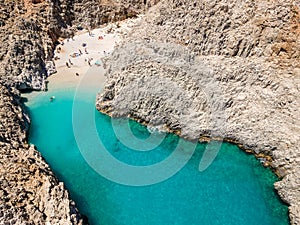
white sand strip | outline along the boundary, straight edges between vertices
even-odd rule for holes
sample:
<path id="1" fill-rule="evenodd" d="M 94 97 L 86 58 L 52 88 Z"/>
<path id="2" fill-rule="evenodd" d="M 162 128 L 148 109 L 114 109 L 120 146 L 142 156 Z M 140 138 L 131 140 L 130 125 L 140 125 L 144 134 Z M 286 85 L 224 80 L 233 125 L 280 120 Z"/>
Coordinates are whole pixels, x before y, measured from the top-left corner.
<path id="1" fill-rule="evenodd" d="M 101 59 L 111 53 L 116 45 L 122 40 L 122 37 L 128 34 L 136 22 L 140 21 L 140 18 L 135 19 L 130 19 L 108 25 L 102 28 L 92 30 L 90 33 L 86 30 L 78 32 L 73 39 L 60 40 L 63 44 L 58 45 L 55 50 L 55 62 L 57 73 L 52 75 L 48 79 L 49 82 L 48 87 L 49 91 L 56 89 L 67 88 L 72 88 L 78 85 L 83 76 L 84 76 L 91 72 L 94 74 L 91 77 L 91 85 L 98 81 L 104 85 L 105 79 L 103 75 L 104 73 L 103 65 Z"/>

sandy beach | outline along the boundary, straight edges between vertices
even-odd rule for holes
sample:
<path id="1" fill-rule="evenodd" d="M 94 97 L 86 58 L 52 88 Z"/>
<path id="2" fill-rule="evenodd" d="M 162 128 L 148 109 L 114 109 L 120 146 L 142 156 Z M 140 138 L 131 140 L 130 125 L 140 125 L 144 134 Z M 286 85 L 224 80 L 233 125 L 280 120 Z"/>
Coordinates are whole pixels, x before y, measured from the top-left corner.
<path id="1" fill-rule="evenodd" d="M 81 88 L 86 88 L 86 90 L 95 90 L 95 88 L 100 91 L 104 87 L 106 79 L 104 75 L 105 71 L 103 64 L 102 59 L 110 55 L 114 49 L 131 30 L 133 26 L 140 21 L 141 17 L 134 19 L 129 19 L 119 22 L 110 24 L 106 26 L 89 31 L 87 30 L 78 31 L 73 38 L 65 39 L 60 39 L 60 44 L 56 46 L 54 53 L 54 61 L 57 72 L 51 75 L 47 78 L 47 92 L 40 92 L 34 91 L 30 93 L 25 93 L 21 95 L 28 99 L 34 100 L 35 97 L 42 96 L 49 97 L 49 93 L 59 90 L 73 89 L 77 87 L 81 84 Z M 29 102 L 34 103 L 34 101 Z"/>
<path id="2" fill-rule="evenodd" d="M 105 57 L 106 55 L 110 54 L 117 42 L 120 41 L 120 37 L 114 33 L 109 34 L 105 33 L 103 29 L 97 29 L 90 32 L 86 32 L 82 34 L 75 35 L 73 39 L 69 39 L 61 40 L 61 44 L 56 47 L 54 60 L 57 72 L 48 78 L 49 83 L 48 88 L 50 91 L 54 88 L 64 88 L 76 86 L 83 76 L 85 76 L 91 70 L 100 72 L 99 74 L 103 75 L 102 70 L 103 66 L 101 58 Z M 99 76 L 103 81 L 103 77 Z"/>
<path id="3" fill-rule="evenodd" d="M 73 89 L 78 86 L 85 76 L 89 76 L 87 88 L 99 87 L 99 92 L 104 86 L 105 82 L 104 69 L 102 59 L 110 55 L 114 49 L 130 31 L 133 26 L 141 19 L 139 18 L 135 19 L 129 19 L 89 31 L 87 30 L 78 31 L 73 38 L 64 39 L 60 39 L 60 44 L 56 46 L 54 53 L 54 61 L 57 72 L 51 75 L 47 79 L 47 92 L 64 89 Z M 42 94 L 41 92 L 30 92 L 32 93 L 23 94 L 23 96 L 30 99 Z"/>

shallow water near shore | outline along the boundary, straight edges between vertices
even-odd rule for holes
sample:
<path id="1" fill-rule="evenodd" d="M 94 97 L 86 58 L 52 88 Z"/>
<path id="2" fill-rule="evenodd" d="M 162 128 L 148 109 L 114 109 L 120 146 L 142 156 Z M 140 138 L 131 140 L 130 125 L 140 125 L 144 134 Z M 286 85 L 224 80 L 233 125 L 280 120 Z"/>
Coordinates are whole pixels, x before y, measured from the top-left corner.
<path id="1" fill-rule="evenodd" d="M 153 185 L 138 187 L 128 186 L 115 183 L 104 178 L 97 173 L 87 164 L 77 146 L 72 127 L 72 110 L 75 91 L 75 87 L 65 90 L 54 90 L 29 97 L 27 104 L 32 122 L 29 137 L 29 142 L 35 144 L 59 179 L 64 182 L 81 213 L 85 214 L 89 219 L 91 225 L 143 225 L 147 224 L 164 225 L 170 224 L 185 225 L 230 225 L 255 225 L 259 224 L 270 225 L 284 225 L 289 224 L 287 207 L 279 199 L 273 188 L 273 183 L 278 179 L 269 169 L 265 169 L 252 155 L 248 155 L 239 149 L 236 145 L 224 143 L 217 157 L 208 169 L 202 172 L 198 170 L 199 162 L 205 149 L 205 144 L 197 144 L 196 151 L 185 167 L 172 177 L 162 182 Z M 172 134 L 167 135 L 161 145 L 152 151 L 142 152 L 136 152 L 129 149 L 116 138 L 109 117 L 95 111 L 95 119 L 99 136 L 110 153 L 119 160 L 130 164 L 141 165 L 149 165 L 164 159 L 173 151 L 179 141 L 178 137 Z M 94 106 L 96 89 L 85 90 L 84 96 L 76 100 L 83 108 L 87 106 Z M 149 136 L 148 130 L 143 126 L 131 120 L 130 125 L 133 132 L 137 137 L 142 138 Z M 56 96 L 53 102 L 48 101 L 51 96 Z"/>

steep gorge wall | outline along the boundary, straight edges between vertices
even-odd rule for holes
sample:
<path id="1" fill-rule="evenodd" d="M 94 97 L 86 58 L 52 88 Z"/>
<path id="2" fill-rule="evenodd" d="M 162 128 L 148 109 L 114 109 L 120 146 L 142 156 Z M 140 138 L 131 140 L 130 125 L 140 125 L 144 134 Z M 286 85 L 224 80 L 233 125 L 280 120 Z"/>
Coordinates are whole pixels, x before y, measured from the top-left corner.
<path id="1" fill-rule="evenodd" d="M 62 183 L 57 180 L 47 164 L 36 149 L 26 143 L 26 134 L 29 124 L 29 119 L 20 105 L 20 99 L 18 91 L 7 87 L 1 84 L 0 89 L 0 167 L 0 224 L 83 224 L 83 220 L 75 206 L 74 202 L 69 200 L 69 196 Z"/>
<path id="2" fill-rule="evenodd" d="M 300 42 L 299 37 L 300 32 L 299 21 L 300 14 L 299 9 L 299 1 L 293 0 L 285 1 L 279 0 L 275 1 L 259 0 L 254 1 L 248 0 L 244 1 L 240 0 L 220 1 L 215 0 L 209 1 L 204 0 L 200 1 L 174 0 L 162 5 L 146 19 L 147 23 L 155 25 L 154 29 L 144 30 L 143 34 L 145 37 L 170 41 L 188 46 L 200 55 L 222 55 L 232 57 L 236 56 L 245 57 L 249 57 L 253 56 L 260 57 L 281 56 L 280 60 L 287 59 L 299 59 L 300 52 L 299 51 Z"/>
<path id="3" fill-rule="evenodd" d="M 0 77 L 5 83 L 20 89 L 27 89 L 42 90 L 46 89 L 45 81 L 54 69 L 52 60 L 54 47 L 59 37 L 67 37 L 71 36 L 76 32 L 78 27 L 90 29 L 112 21 L 120 20 L 137 15 L 145 10 L 148 6 L 142 1 L 133 0 L 129 1 L 71 0 L 38 1 L 26 0 L 13 1 L 7 0 L 2 0 L 0 3 L 1 8 L 0 19 Z"/>
<path id="4" fill-rule="evenodd" d="M 37 150 L 27 144 L 26 135 L 30 121 L 20 104 L 20 94 L 14 87 L 21 89 L 34 89 L 39 90 L 45 88 L 45 79 L 48 75 L 46 69 L 46 60 L 50 59 L 52 55 L 53 42 L 61 33 L 54 34 L 61 28 L 57 28 L 60 20 L 55 9 L 51 15 L 51 9 L 48 4 L 40 3 L 36 6 L 30 1 L 5 1 L 0 1 L 0 84 L 0 118 L 1 122 L 0 141 L 0 197 L 0 224 L 83 224 L 83 220 L 75 206 L 74 202 L 69 199 L 68 193 L 65 189 L 63 184 L 57 180 Z M 52 33 L 57 36 L 50 35 Z"/>

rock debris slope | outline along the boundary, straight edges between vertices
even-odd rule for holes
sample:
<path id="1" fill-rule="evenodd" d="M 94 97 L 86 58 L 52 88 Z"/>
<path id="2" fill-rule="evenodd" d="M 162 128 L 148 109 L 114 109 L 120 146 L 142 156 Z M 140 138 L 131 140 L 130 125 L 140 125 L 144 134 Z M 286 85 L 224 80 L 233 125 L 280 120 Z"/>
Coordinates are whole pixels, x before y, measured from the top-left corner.
<path id="1" fill-rule="evenodd" d="M 73 201 L 69 199 L 68 193 L 63 184 L 57 180 L 44 160 L 35 148 L 26 143 L 26 133 L 30 122 L 22 107 L 19 90 L 46 90 L 46 78 L 55 71 L 55 65 L 52 60 L 54 48 L 60 37 L 71 37 L 77 30 L 82 28 L 91 29 L 102 24 L 134 16 L 150 7 L 155 1 L 143 1 L 131 0 L 127 1 L 83 0 L 0 0 L 0 126 L 0 224 L 86 224 L 87 222 L 79 213 Z"/>
<path id="2" fill-rule="evenodd" d="M 300 224 L 300 111 L 300 6 L 299 1 L 269 1 L 265 0 L 245 1 L 232 0 L 212 1 L 163 0 L 152 8 L 132 34 L 114 53 L 106 62 L 108 79 L 104 91 L 98 96 L 97 105 L 98 110 L 116 117 L 130 117 L 155 127 L 168 129 L 190 140 L 213 138 L 221 138 L 238 143 L 244 149 L 257 155 L 267 166 L 271 166 L 282 179 L 274 185 L 281 197 L 289 206 L 291 224 Z"/>

